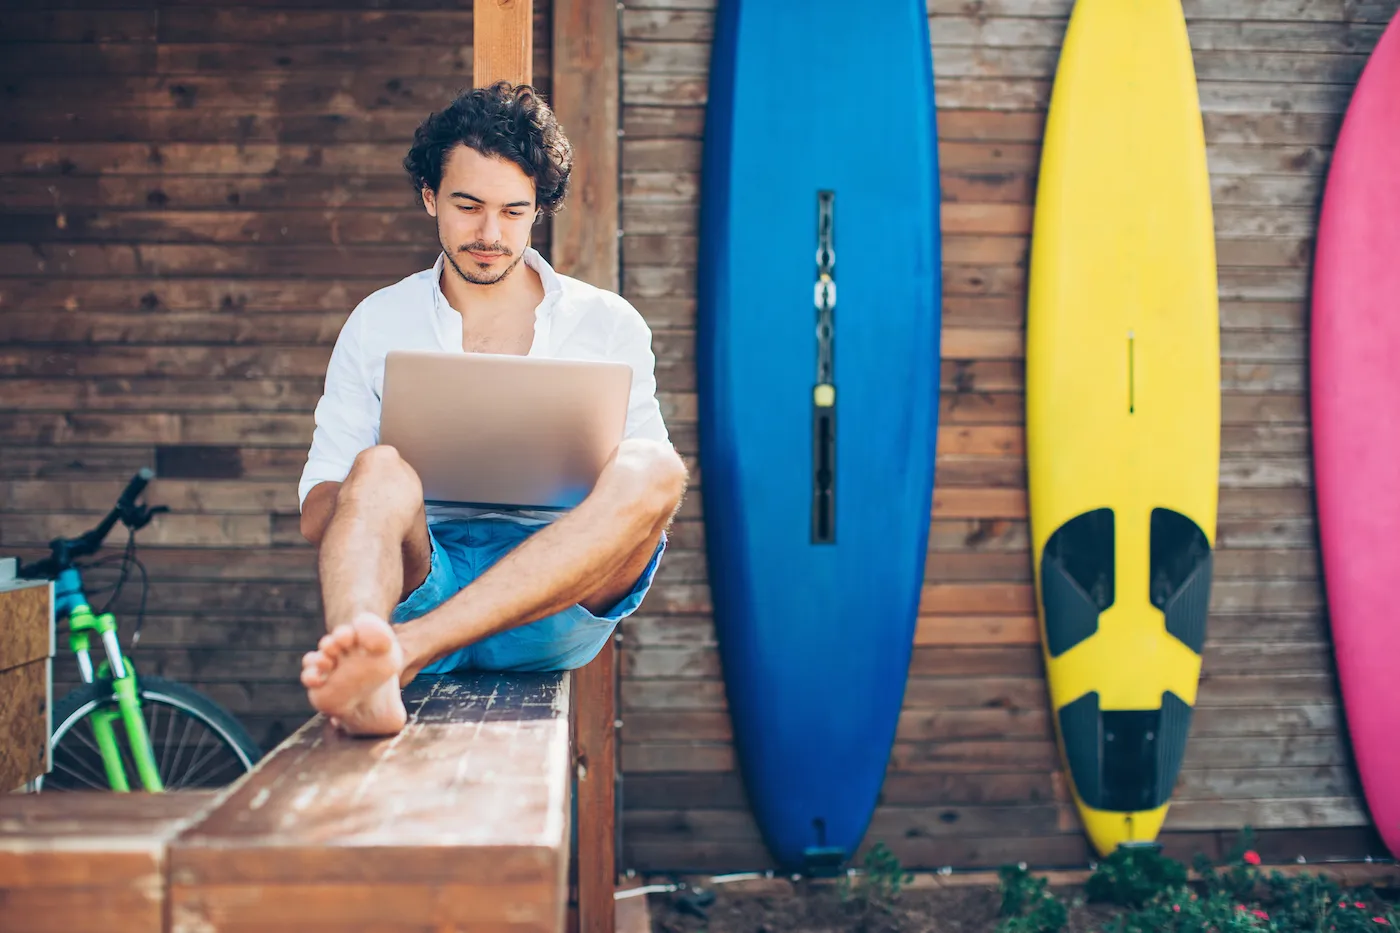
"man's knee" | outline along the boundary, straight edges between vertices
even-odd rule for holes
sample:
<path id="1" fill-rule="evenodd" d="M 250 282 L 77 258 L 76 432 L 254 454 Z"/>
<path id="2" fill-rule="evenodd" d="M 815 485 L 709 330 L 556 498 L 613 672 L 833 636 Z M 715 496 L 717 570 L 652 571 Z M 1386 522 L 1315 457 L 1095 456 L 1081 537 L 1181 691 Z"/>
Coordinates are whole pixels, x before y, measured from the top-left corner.
<path id="1" fill-rule="evenodd" d="M 416 472 L 399 454 L 396 448 L 386 445 L 377 445 L 363 450 L 356 456 L 349 474 L 339 490 L 338 505 L 344 501 L 372 501 L 388 505 L 395 510 L 416 510 L 422 507 L 423 496 L 421 481 Z"/>
<path id="2" fill-rule="evenodd" d="M 688 480 L 688 471 L 683 460 L 669 443 L 643 439 L 627 439 L 619 446 L 615 463 L 617 470 L 622 476 L 628 498 L 639 505 L 657 521 L 669 521 L 684 495 Z"/>

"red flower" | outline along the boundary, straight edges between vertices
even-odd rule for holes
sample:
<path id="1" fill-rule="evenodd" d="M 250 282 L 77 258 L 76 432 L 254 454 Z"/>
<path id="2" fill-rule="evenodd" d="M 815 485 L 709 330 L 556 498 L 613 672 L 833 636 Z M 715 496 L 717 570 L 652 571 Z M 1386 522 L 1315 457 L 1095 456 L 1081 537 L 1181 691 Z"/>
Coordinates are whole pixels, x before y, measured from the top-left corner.
<path id="1" fill-rule="evenodd" d="M 1354 902 L 1353 906 L 1359 909 L 1363 909 L 1366 907 L 1365 903 L 1359 902 Z"/>
<path id="2" fill-rule="evenodd" d="M 1181 908 L 1179 904 L 1174 904 L 1173 907 L 1173 911 L 1176 912 L 1180 912 Z"/>
<path id="3" fill-rule="evenodd" d="M 1246 910 L 1245 906 L 1241 904 L 1237 904 L 1235 908 L 1236 912 L 1243 912 Z"/>
<path id="4" fill-rule="evenodd" d="M 1373 920 L 1376 923 L 1383 925 L 1388 925 L 1388 922 L 1384 918 L 1380 917 L 1374 917 Z"/>
<path id="5" fill-rule="evenodd" d="M 1261 864 L 1262 860 L 1258 853 L 1250 849 L 1243 854 L 1243 861 L 1250 865 L 1257 866 Z"/>
<path id="6" fill-rule="evenodd" d="M 1348 906 L 1347 902 L 1343 901 L 1344 902 L 1339 902 L 1338 907 L 1342 909 L 1344 909 L 1348 907 Z"/>
<path id="7" fill-rule="evenodd" d="M 1252 911 L 1252 915 L 1258 918 L 1266 920 L 1269 918 L 1267 913 L 1265 911 L 1258 909 Z"/>

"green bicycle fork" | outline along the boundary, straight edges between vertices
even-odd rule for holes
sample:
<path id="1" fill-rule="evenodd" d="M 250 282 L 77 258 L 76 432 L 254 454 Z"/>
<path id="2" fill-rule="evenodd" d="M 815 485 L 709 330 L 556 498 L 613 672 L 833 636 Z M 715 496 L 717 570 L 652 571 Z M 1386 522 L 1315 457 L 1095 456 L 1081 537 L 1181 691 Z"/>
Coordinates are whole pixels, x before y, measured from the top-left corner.
<path id="1" fill-rule="evenodd" d="M 108 707 L 98 708 L 88 716 L 110 786 L 114 791 L 128 792 L 130 787 L 113 725 L 118 718 L 122 721 L 135 766 L 143 789 L 151 793 L 164 790 L 156 765 L 137 690 L 136 676 L 130 664 L 123 659 L 115 639 L 116 625 L 114 616 L 108 612 L 96 617 L 87 605 L 82 605 L 72 611 L 69 618 L 70 648 L 79 654 L 89 652 L 91 645 L 91 633 L 96 632 L 108 651 L 109 662 L 105 667 L 110 674 L 117 701 L 117 710 Z"/>

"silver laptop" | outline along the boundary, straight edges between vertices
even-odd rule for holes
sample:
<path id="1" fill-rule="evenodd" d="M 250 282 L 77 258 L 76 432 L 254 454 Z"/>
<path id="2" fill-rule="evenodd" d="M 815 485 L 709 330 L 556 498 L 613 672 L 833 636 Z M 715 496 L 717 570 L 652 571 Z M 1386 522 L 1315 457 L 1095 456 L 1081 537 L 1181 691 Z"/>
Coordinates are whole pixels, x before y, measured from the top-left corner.
<path id="1" fill-rule="evenodd" d="M 589 494 L 609 457 L 623 438 L 633 370 L 626 363 L 548 359 L 507 355 L 397 350 L 386 355 L 379 442 L 395 447 L 420 476 L 427 504 L 540 509 L 571 509 Z"/>

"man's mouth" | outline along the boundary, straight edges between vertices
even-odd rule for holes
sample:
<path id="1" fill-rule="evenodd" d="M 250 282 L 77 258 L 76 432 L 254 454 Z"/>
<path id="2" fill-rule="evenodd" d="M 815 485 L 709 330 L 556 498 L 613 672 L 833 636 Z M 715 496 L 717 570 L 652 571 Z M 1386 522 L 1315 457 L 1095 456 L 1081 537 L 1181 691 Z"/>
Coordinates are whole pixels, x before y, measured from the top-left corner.
<path id="1" fill-rule="evenodd" d="M 505 255 L 504 253 L 494 252 L 487 252 L 467 251 L 472 258 L 481 263 L 490 263 Z"/>

